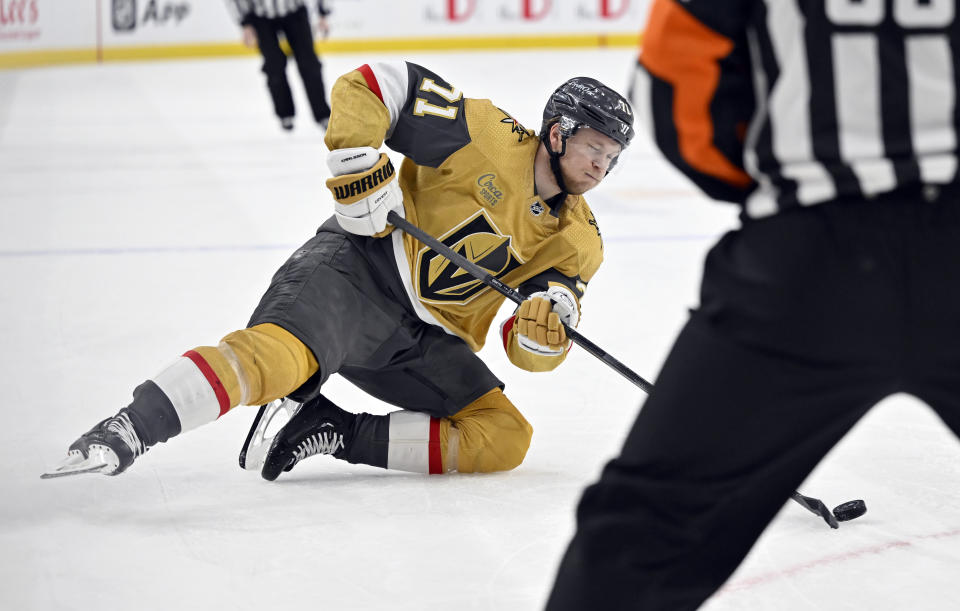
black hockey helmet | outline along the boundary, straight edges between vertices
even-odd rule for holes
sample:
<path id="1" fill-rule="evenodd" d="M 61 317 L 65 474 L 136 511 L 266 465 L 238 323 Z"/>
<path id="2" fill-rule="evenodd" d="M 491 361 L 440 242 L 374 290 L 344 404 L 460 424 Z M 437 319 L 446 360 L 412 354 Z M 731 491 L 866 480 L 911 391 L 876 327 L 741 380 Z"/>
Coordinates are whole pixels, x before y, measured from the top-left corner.
<path id="1" fill-rule="evenodd" d="M 548 135 L 553 124 L 559 122 L 565 146 L 566 138 L 572 136 L 581 126 L 587 126 L 609 137 L 625 148 L 629 145 L 634 135 L 632 109 L 626 98 L 597 80 L 589 77 L 575 77 L 560 85 L 551 95 L 544 109 L 540 136 L 542 140 L 547 141 L 547 148 L 550 149 Z M 563 155 L 564 149 L 557 153 Z"/>

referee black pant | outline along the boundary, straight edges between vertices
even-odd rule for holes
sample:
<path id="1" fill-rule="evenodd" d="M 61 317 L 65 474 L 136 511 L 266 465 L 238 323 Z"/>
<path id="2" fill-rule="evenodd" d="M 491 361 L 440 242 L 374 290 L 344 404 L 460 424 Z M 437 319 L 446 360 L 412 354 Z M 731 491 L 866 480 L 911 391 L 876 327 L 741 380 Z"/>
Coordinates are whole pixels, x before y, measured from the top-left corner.
<path id="1" fill-rule="evenodd" d="M 728 233 L 711 249 L 705 264 L 700 305 L 680 334 L 619 455 L 606 466 L 599 481 L 586 489 L 579 505 L 577 531 L 561 563 L 547 610 L 694 610 L 724 583 L 783 504 L 824 456 L 873 405 L 894 392 L 910 393 L 927 403 L 960 436 L 960 196 L 955 188 L 925 194 L 918 188 L 859 202 L 836 202 L 795 209 L 764 220 L 746 221 L 742 229 Z"/>
<path id="2" fill-rule="evenodd" d="M 314 118 L 318 122 L 330 116 L 330 109 L 327 102 L 322 74 L 322 65 L 316 53 L 308 11 L 304 6 L 287 15 L 271 19 L 253 16 L 251 24 L 257 35 L 259 49 L 264 59 L 262 70 L 266 76 L 268 89 L 272 99 L 276 115 L 281 118 L 293 117 L 295 113 L 293 97 L 286 74 L 287 57 L 279 45 L 279 34 L 283 34 L 291 48 L 302 80 L 304 85 Z"/>

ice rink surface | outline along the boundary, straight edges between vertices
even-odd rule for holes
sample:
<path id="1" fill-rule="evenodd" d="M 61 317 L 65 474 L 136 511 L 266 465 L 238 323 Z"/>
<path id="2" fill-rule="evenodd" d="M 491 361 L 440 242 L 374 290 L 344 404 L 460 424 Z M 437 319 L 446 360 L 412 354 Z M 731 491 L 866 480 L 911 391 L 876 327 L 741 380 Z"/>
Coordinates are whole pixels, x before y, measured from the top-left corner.
<path id="1" fill-rule="evenodd" d="M 216 343 L 227 332 L 243 326 L 277 266 L 332 213 L 320 131 L 310 121 L 298 74 L 288 67 L 300 113 L 294 133 L 280 132 L 255 58 L 110 64 L 0 72 L 0 354 L 4 415 L 0 446 L 0 608 L 23 610 L 319 609 L 335 611 L 540 610 L 574 525 L 573 512 L 581 491 L 616 452 L 645 395 L 579 348 L 556 373 L 531 375 L 510 366 L 493 331 L 482 354 L 537 431 L 524 465 L 509 474 L 432 476 L 393 473 L 316 456 L 271 484 L 237 467 L 237 454 L 256 409 L 239 407 L 214 423 L 154 448 L 121 477 L 86 476 L 41 482 L 38 474 L 55 466 L 76 436 L 128 403 L 133 388 L 189 348 Z M 704 607 L 710 611 L 891 610 L 960 610 L 960 446 L 928 408 L 905 395 L 885 400 L 833 451 L 800 489 L 833 505 L 854 498 L 865 498 L 870 512 L 834 531 L 792 502 L 786 505 L 726 587 Z M 580 332 L 651 381 L 697 296 L 703 254 L 721 233 L 738 225 L 733 207 L 707 202 L 639 137 L 619 169 L 589 197 L 605 240 L 606 261 L 588 290 Z M 548 92 L 569 76 L 586 74 L 625 90 L 635 54 L 622 50 L 329 56 L 324 63 L 328 89 L 335 76 L 374 59 L 408 59 L 429 67 L 473 97 L 487 97 L 535 130 Z M 334 377 L 326 394 L 348 410 L 384 413 L 390 410 Z"/>

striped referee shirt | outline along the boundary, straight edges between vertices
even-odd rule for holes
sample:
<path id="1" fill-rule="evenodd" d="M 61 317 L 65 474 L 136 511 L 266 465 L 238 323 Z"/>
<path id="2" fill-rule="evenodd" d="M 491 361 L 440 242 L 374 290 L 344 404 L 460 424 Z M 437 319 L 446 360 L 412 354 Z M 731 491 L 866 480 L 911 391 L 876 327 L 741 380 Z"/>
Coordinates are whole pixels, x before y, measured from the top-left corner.
<path id="1" fill-rule="evenodd" d="M 958 27 L 954 0 L 654 0 L 639 59 L 649 75 L 647 97 L 657 142 L 667 157 L 713 198 L 742 203 L 748 216 L 763 217 L 791 207 L 811 205 L 840 198 L 865 198 L 911 185 L 957 182 L 958 82 Z"/>
<path id="2" fill-rule="evenodd" d="M 286 16 L 305 6 L 305 0 L 227 0 L 229 5 L 233 8 L 239 23 L 246 25 L 249 21 L 249 17 L 254 16 L 270 19 Z M 319 15 L 324 16 L 331 12 L 325 6 L 324 0 L 316 0 L 316 7 Z"/>

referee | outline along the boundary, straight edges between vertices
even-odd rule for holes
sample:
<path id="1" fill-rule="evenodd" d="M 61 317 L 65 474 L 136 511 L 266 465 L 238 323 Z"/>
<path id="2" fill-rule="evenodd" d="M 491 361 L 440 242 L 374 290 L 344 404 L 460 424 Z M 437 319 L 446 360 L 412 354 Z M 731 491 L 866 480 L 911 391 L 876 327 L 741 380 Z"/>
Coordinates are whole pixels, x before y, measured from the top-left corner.
<path id="1" fill-rule="evenodd" d="M 249 48 L 258 47 L 264 60 L 262 70 L 265 74 L 274 109 L 283 129 L 293 130 L 295 109 L 291 90 L 286 75 L 287 58 L 279 43 L 279 36 L 283 35 L 291 48 L 310 103 L 314 120 L 325 130 L 330 113 L 322 75 L 322 65 L 316 53 L 308 12 L 303 0 L 228 0 L 243 30 L 243 42 Z M 325 38 L 328 32 L 326 17 L 330 11 L 324 6 L 324 0 L 316 0 L 319 19 L 317 29 Z"/>
<path id="2" fill-rule="evenodd" d="M 618 457 L 608 463 L 598 482 L 587 488 L 578 506 L 577 531 L 561 562 L 547 610 L 695 610 L 724 583 L 789 496 L 833 446 L 880 400 L 894 393 L 911 393 L 932 407 L 955 434 L 960 435 L 960 207 L 957 168 L 958 29 L 955 0 L 653 0 L 641 55 L 655 138 L 664 155 L 709 196 L 742 206 L 742 227 L 723 236 L 706 258 L 699 305 L 681 332 Z"/>

